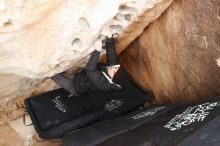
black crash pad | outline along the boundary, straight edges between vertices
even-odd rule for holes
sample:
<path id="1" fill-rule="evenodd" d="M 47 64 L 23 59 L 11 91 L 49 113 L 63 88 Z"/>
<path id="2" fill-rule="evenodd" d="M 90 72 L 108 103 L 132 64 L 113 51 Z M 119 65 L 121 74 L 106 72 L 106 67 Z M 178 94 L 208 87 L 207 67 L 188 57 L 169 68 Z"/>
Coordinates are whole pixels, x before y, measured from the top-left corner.
<path id="1" fill-rule="evenodd" d="M 112 91 L 95 93 L 79 96 L 73 96 L 63 89 L 59 89 L 55 90 L 36 96 L 30 98 L 25 100 L 25 104 L 28 112 L 31 118 L 35 128 L 41 138 L 56 138 L 60 137 L 69 132 L 92 123 L 108 119 L 113 119 L 127 112 L 144 104 L 149 98 L 147 94 L 133 85 L 128 86 L 128 87 L 116 92 Z"/>
<path id="2" fill-rule="evenodd" d="M 65 136 L 63 140 L 63 146 L 75 146 L 73 145 L 80 146 L 90 146 L 95 145 L 107 139 L 122 133 L 127 132 L 127 131 L 135 128 L 149 121 L 153 118 L 162 114 L 174 108 L 174 106 L 168 106 L 165 105 L 161 106 L 152 106 L 148 108 L 140 108 L 133 111 L 116 119 L 112 120 L 108 120 L 94 124 L 90 126 L 72 132 Z"/>
<path id="3" fill-rule="evenodd" d="M 134 112 L 135 116 L 131 113 L 128 114 L 111 121 L 107 121 L 78 130 L 64 137 L 63 146 L 77 145 L 78 146 L 90 146 L 94 145 L 99 146 L 144 146 L 142 145 L 151 146 L 186 146 L 190 145 L 197 146 L 211 146 L 220 145 L 220 97 L 216 97 L 211 99 L 207 101 L 195 102 L 190 104 L 184 105 L 174 105 L 176 106 L 168 105 L 162 105 L 154 107 L 150 107 L 145 109 L 140 109 Z M 155 108 L 158 108 L 157 112 L 152 112 Z M 136 122 L 131 122 L 134 118 L 136 116 Z M 135 113 L 136 112 L 140 114 Z"/>
<path id="4" fill-rule="evenodd" d="M 220 98 L 200 103 L 197 103 L 185 106 L 181 106 L 177 107 L 172 110 L 167 112 L 144 124 L 137 128 L 107 140 L 97 145 L 100 146 L 109 146 L 115 143 L 119 146 L 140 146 L 144 145 L 155 146 L 174 146 L 178 145 L 185 146 L 191 145 L 195 146 L 195 145 L 199 146 L 204 145 L 208 146 L 210 145 L 220 145 L 218 138 L 219 138 L 220 133 L 212 131 L 214 127 L 219 130 L 220 126 L 216 121 L 219 121 L 220 107 Z"/>

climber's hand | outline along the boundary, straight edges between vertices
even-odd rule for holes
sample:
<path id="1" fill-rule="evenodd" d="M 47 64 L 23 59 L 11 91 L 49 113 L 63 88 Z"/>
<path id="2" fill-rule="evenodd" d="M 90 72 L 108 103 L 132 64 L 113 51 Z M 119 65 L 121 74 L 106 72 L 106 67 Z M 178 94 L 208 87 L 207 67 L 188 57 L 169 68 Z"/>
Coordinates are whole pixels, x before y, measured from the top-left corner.
<path id="1" fill-rule="evenodd" d="M 113 34 L 112 37 L 108 38 L 110 37 L 106 37 L 104 41 L 104 46 L 107 50 L 110 49 L 114 49 L 115 47 L 115 39 L 113 38 Z"/>
<path id="2" fill-rule="evenodd" d="M 113 35 L 112 33 L 112 39 L 113 37 L 115 41 L 116 40 L 119 38 L 119 34 L 118 33 L 114 33 Z"/>
<path id="3" fill-rule="evenodd" d="M 102 36 L 103 48 L 107 49 L 111 49 L 115 48 L 115 41 L 118 39 L 119 35 L 120 34 L 116 33 L 112 32 L 112 31 L 109 26 L 107 26 L 103 28 L 102 32 Z"/>

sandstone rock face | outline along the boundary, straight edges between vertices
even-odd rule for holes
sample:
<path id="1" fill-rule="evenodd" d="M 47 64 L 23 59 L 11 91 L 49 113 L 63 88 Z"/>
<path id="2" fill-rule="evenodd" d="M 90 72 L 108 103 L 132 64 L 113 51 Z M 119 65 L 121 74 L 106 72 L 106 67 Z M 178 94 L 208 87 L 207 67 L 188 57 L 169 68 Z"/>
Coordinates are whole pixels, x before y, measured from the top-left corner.
<path id="1" fill-rule="evenodd" d="M 162 102 L 166 102 L 170 101 L 174 102 L 178 101 L 182 102 L 210 96 L 220 95 L 220 17 L 220 1 L 218 0 L 205 1 L 189 0 L 175 0 L 166 12 L 162 16 L 147 27 L 142 35 L 132 43 L 129 47 L 121 56 L 121 60 L 125 65 L 134 78 L 143 88 L 152 92 L 155 96 L 157 101 Z"/>
<path id="2" fill-rule="evenodd" d="M 126 29 L 136 21 L 143 18 L 143 14 L 159 6 L 161 7 L 152 15 L 147 17 L 144 24 L 142 22 L 142 27 L 136 26 L 132 30 L 132 32 L 122 46 L 124 48 L 140 34 L 148 23 L 154 20 L 168 7 L 172 0 L 140 0 L 136 1 L 130 0 L 119 0 L 115 1 L 109 0 L 96 0 L 88 1 L 84 0 L 80 1 L 64 0 L 58 0 L 54 1 L 50 0 L 43 0 L 39 1 L 33 0 L 13 0 L 9 1 L 0 1 L 0 45 L 1 49 L 0 56 L 0 73 L 10 73 L 32 78 L 43 78 L 68 69 L 70 67 L 78 68 L 80 61 L 86 62 L 85 56 L 86 58 L 93 49 L 94 42 L 100 39 L 100 35 L 104 35 L 107 30 L 109 30 L 113 33 L 123 34 Z"/>

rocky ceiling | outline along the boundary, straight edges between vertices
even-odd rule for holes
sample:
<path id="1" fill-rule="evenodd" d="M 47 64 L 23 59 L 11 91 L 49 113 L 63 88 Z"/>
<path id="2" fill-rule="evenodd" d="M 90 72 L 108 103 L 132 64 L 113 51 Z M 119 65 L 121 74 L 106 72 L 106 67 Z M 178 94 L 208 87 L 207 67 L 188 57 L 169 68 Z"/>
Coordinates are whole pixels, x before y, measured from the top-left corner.
<path id="1" fill-rule="evenodd" d="M 116 32 L 120 34 L 119 40 L 117 42 L 117 51 L 120 55 L 120 60 L 140 87 L 151 93 L 158 102 L 169 102 L 188 101 L 207 97 L 220 95 L 220 0 L 201 1 L 193 0 L 119 0 L 115 1 L 111 0 L 94 0 L 86 1 L 58 0 L 54 1 L 50 0 L 0 0 L 0 100 L 0 124 L 8 123 L 9 127 L 4 126 L 0 129 L 5 129 L 5 133 L 0 134 L 0 145 L 50 145 L 50 143 L 44 144 L 38 142 L 33 144 L 33 129 L 22 126 L 21 117 L 22 110 L 18 109 L 22 104 L 24 98 L 56 88 L 55 84 L 51 80 L 47 78 L 57 73 L 68 70 L 67 74 L 74 72 L 83 67 L 87 61 L 90 54 L 94 48 L 92 44 L 100 39 L 100 35 L 104 35 L 107 31 Z M 4 140 L 4 136 L 8 134 L 13 136 L 16 142 Z"/>

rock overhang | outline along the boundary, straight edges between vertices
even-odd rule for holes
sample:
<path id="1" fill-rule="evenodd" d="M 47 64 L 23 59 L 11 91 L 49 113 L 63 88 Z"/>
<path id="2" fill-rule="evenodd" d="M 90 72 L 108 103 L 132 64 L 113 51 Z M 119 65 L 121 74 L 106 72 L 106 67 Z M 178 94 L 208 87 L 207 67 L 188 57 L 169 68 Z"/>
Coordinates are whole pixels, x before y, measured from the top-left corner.
<path id="1" fill-rule="evenodd" d="M 15 74 L 34 79 L 47 77 L 66 70 L 72 67 L 76 69 L 85 65 L 89 55 L 94 49 L 93 43 L 100 40 L 100 35 L 105 35 L 106 30 L 107 31 L 120 34 L 120 38 L 118 42 L 118 51 L 121 51 L 127 47 L 136 37 L 140 35 L 144 28 L 151 22 L 158 18 L 165 9 L 170 5 L 173 0 L 121 0 L 115 1 L 107 0 L 101 1 L 97 0 L 91 1 L 81 1 L 61 0 L 55 1 L 47 0 L 37 1 L 15 0 L 17 1 L 1 2 L 1 6 L 0 13 L 1 17 L 0 22 L 0 48 L 1 46 L 0 62 L 1 66 L 0 71 L 1 74 Z"/>

